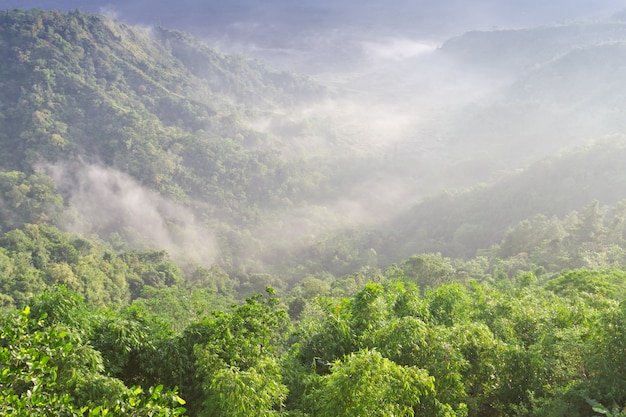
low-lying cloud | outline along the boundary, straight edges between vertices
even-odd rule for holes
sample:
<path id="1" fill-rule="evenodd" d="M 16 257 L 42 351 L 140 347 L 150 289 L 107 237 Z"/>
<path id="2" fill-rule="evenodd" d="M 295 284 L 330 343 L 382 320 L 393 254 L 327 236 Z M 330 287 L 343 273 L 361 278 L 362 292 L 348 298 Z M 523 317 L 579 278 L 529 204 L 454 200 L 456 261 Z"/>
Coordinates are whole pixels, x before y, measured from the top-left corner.
<path id="1" fill-rule="evenodd" d="M 108 235 L 117 233 L 128 239 L 132 247 L 143 249 L 147 247 L 166 250 L 178 260 L 209 265 L 216 259 L 217 246 L 213 234 L 199 223 L 188 209 L 170 201 L 143 186 L 128 175 L 116 169 L 93 164 L 87 164 L 74 167 L 59 164 L 45 167 L 64 194 L 80 220 L 70 222 L 65 226 L 71 231 L 82 233 L 96 233 Z"/>
<path id="2" fill-rule="evenodd" d="M 432 42 L 420 41 L 402 37 L 397 38 L 384 38 L 374 41 L 366 41 L 361 44 L 367 56 L 374 60 L 386 60 L 399 61 L 430 53 L 436 50 L 437 45 Z"/>

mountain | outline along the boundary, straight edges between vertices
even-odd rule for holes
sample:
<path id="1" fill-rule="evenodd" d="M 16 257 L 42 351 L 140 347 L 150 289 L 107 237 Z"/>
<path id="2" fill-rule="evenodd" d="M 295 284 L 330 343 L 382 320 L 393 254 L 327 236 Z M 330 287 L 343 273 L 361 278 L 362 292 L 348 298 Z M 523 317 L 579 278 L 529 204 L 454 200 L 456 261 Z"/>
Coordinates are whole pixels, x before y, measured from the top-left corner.
<path id="1" fill-rule="evenodd" d="M 216 51 L 191 36 L 159 27 L 151 29 L 132 27 L 101 16 L 79 12 L 15 11 L 0 13 L 0 83 L 0 172 L 0 230 L 5 232 L 29 223 L 48 223 L 83 235 L 96 234 L 111 242 L 116 250 L 156 248 L 168 250 L 180 263 L 210 265 L 216 262 L 231 270 L 265 270 L 259 255 L 277 245 L 294 245 L 315 226 L 310 217 L 337 222 L 333 214 L 314 213 L 304 207 L 341 192 L 347 181 L 331 179 L 352 174 L 353 168 L 332 173 L 348 156 L 355 159 L 352 145 L 331 129 L 326 116 L 319 117 L 307 110 L 314 103 L 324 102 L 333 93 L 306 77 L 273 71 L 257 61 Z M 284 210 L 294 211 L 285 222 Z"/>
<path id="2" fill-rule="evenodd" d="M 440 417 L 622 415 L 626 401 L 626 271 L 626 137 L 619 114 L 623 113 L 623 41 L 620 26 L 590 25 L 465 34 L 442 47 L 407 56 L 399 52 L 417 45 L 394 39 L 367 46 L 380 59 L 393 50 L 397 66 L 365 69 L 328 88 L 306 77 L 277 72 L 254 60 L 217 51 L 190 35 L 160 27 L 138 28 L 93 14 L 14 10 L 0 14 L 0 405 L 2 415 L 121 415 L 206 416 L 291 415 L 424 415 Z"/>
<path id="3" fill-rule="evenodd" d="M 626 25 L 618 22 L 597 22 L 525 29 L 467 33 L 447 41 L 437 52 L 469 72 L 508 78 L 489 96 L 475 101 L 443 119 L 437 127 L 430 128 L 444 140 L 445 167 L 439 171 L 452 178 L 456 175 L 461 186 L 445 195 L 427 199 L 397 218 L 389 230 L 399 230 L 399 246 L 390 245 L 390 253 L 401 259 L 415 252 L 440 251 L 450 256 L 473 256 L 477 250 L 498 243 L 510 226 L 536 215 L 562 216 L 573 210 L 581 210 L 594 199 L 609 206 L 626 197 L 621 168 L 625 160 L 623 145 L 624 120 L 620 115 L 626 103 L 626 90 L 623 85 L 624 51 L 626 44 Z M 407 141 L 401 147 L 407 151 L 412 145 Z M 484 180 L 482 187 L 470 181 Z"/>
<path id="4" fill-rule="evenodd" d="M 206 265 L 218 262 L 245 284 L 298 282 L 304 274 L 346 275 L 364 265 L 384 267 L 418 252 L 440 252 L 447 256 L 468 257 L 501 241 L 509 227 L 539 214 L 560 216 L 582 209 L 594 200 L 611 205 L 623 198 L 620 167 L 623 96 L 621 69 L 626 30 L 617 22 L 467 33 L 420 57 L 406 58 L 385 75 L 384 68 L 331 89 L 307 77 L 275 71 L 258 61 L 217 51 L 191 35 L 161 27 L 139 28 L 86 12 L 16 11 L 1 13 L 0 52 L 1 97 L 0 172 L 0 224 L 4 232 L 28 223 L 50 223 L 81 234 L 96 233 L 118 248 L 158 248 Z M 394 92 L 382 91 L 397 80 Z"/>
<path id="5" fill-rule="evenodd" d="M 370 186 L 373 166 L 393 166 L 392 162 L 378 161 L 378 150 L 363 144 L 363 131 L 338 103 L 335 92 L 305 77 L 274 71 L 257 61 L 216 51 L 190 35 L 160 27 L 148 29 L 129 26 L 102 16 L 79 12 L 27 11 L 12 10 L 1 14 L 0 57 L 2 127 L 0 134 L 0 223 L 3 233 L 28 223 L 46 223 L 86 235 L 94 233 L 111 242 L 116 249 L 141 248 L 166 249 L 180 260 L 208 265 L 217 262 L 246 279 L 250 274 L 276 270 L 294 280 L 299 277 L 271 264 L 286 249 L 289 265 L 302 263 L 302 259 L 293 260 L 293 251 L 316 244 L 334 230 L 359 223 L 353 218 L 368 201 L 386 207 L 394 203 L 366 194 L 362 197 L 354 194 Z"/>
<path id="6" fill-rule="evenodd" d="M 467 65 L 489 68 L 494 70 L 515 71 L 522 72 L 545 65 L 575 50 L 622 41 L 626 36 L 626 25 L 619 21 L 599 21 L 601 22 L 575 23 L 534 27 L 519 29 L 504 29 L 488 31 L 470 31 L 447 40 L 441 47 L 441 51 L 463 61 Z"/>
<path id="7" fill-rule="evenodd" d="M 492 185 L 477 186 L 472 189 L 431 198 L 416 206 L 394 220 L 395 224 L 389 225 L 388 230 L 402 231 L 396 235 L 395 244 L 390 243 L 386 252 L 380 249 L 381 257 L 385 253 L 396 261 L 407 257 L 414 253 L 429 252 L 441 252 L 447 256 L 472 258 L 478 249 L 485 249 L 502 240 L 508 229 L 522 221 L 540 215 L 548 217 L 563 217 L 574 211 L 582 212 L 593 200 L 612 207 L 626 198 L 626 179 L 622 169 L 626 161 L 626 138 L 622 135 L 605 138 L 596 143 L 570 150 L 532 164 L 520 172 L 508 174 Z"/>
<path id="8" fill-rule="evenodd" d="M 41 170 L 57 177 L 57 185 L 69 204 L 78 187 L 96 186 L 84 183 L 86 167 L 97 166 L 127 175 L 139 185 L 203 213 L 220 219 L 250 216 L 252 206 L 272 205 L 277 200 L 293 198 L 291 182 L 299 183 L 298 174 L 306 170 L 306 164 L 296 155 L 290 162 L 279 154 L 286 153 L 284 137 L 251 129 L 246 122 L 297 107 L 327 94 L 324 88 L 305 78 L 271 71 L 258 62 L 217 52 L 187 35 L 161 28 L 147 29 L 134 28 L 100 16 L 78 12 L 64 13 L 37 10 L 29 12 L 15 10 L 1 13 L 0 54 L 2 130 L 0 134 L 0 167 L 6 171 L 20 171 L 29 174 Z M 294 120 L 289 139 L 294 141 L 298 125 Z"/>
<path id="9" fill-rule="evenodd" d="M 142 151 L 133 148 L 152 144 L 163 159 L 165 150 L 172 152 L 172 139 L 180 142 L 183 135 L 203 131 L 235 136 L 239 131 L 232 127 L 239 115 L 235 107 L 246 105 L 248 112 L 260 107 L 269 112 L 278 105 L 293 104 L 294 95 L 302 99 L 322 92 L 321 88 L 303 79 L 285 74 L 272 73 L 257 62 L 218 53 L 182 34 L 159 28 L 149 31 L 122 25 L 100 16 L 74 13 L 12 11 L 2 14 L 3 96 L 3 167 L 25 169 L 34 165 L 40 155 L 50 162 L 94 156 L 109 165 L 123 165 L 124 153 L 134 153 L 140 160 Z M 171 172 L 153 173 L 142 171 L 142 179 L 155 185 L 155 176 L 171 177 Z M 133 134 L 142 138 L 133 143 Z"/>

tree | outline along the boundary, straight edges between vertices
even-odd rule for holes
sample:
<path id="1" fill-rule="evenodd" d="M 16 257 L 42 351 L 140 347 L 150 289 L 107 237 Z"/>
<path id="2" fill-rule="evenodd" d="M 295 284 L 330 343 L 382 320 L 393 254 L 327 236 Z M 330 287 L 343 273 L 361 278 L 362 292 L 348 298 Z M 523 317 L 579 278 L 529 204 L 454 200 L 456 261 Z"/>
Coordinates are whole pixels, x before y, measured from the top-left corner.
<path id="1" fill-rule="evenodd" d="M 320 414 L 327 416 L 359 417 L 366 416 L 381 417 L 414 416 L 416 407 L 428 396 L 434 394 L 434 379 L 424 370 L 413 367 L 403 367 L 382 356 L 378 351 L 365 349 L 349 355 L 342 361 L 336 361 L 331 368 L 331 374 L 325 377 L 325 382 L 320 391 L 312 394 L 321 396 Z"/>
<path id="2" fill-rule="evenodd" d="M 465 321 L 469 319 L 468 315 L 471 310 L 471 300 L 465 287 L 460 284 L 446 284 L 436 288 L 431 289 L 426 293 L 426 298 L 429 303 L 429 308 L 432 319 L 436 323 L 450 326 L 461 321 Z"/>
<path id="3" fill-rule="evenodd" d="M 362 339 L 367 333 L 379 328 L 382 323 L 388 319 L 388 307 L 385 298 L 385 290 L 382 285 L 369 282 L 364 288 L 355 295 L 351 301 L 350 307 L 351 313 L 351 323 L 352 331 Z"/>
<path id="4" fill-rule="evenodd" d="M 586 363 L 589 373 L 593 377 L 587 382 L 588 388 L 587 396 L 611 408 L 626 405 L 626 358 L 624 354 L 626 350 L 626 302 L 622 301 L 616 308 L 605 308 L 601 314 L 598 324 L 593 328 L 587 349 L 587 359 Z"/>
<path id="5" fill-rule="evenodd" d="M 414 282 L 419 286 L 422 291 L 429 287 L 435 288 L 442 284 L 450 281 L 454 276 L 455 270 L 451 264 L 449 259 L 443 257 L 438 253 L 436 254 L 425 254 L 412 256 L 401 265 L 405 278 Z"/>
<path id="6" fill-rule="evenodd" d="M 229 389 L 239 389 L 248 382 L 262 390 L 261 386 L 269 389 L 264 393 L 258 392 L 260 397 L 249 401 L 259 401 L 264 404 L 279 405 L 286 393 L 282 387 L 280 372 L 276 364 L 277 352 L 283 341 L 288 324 L 288 317 L 286 311 L 279 307 L 279 301 L 274 295 L 274 289 L 267 287 L 267 296 L 258 293 L 250 297 L 241 305 L 233 305 L 230 312 L 214 311 L 199 321 L 191 324 L 179 336 L 160 345 L 157 354 L 162 363 L 155 371 L 159 379 L 169 386 L 180 386 L 181 395 L 186 398 L 190 415 L 205 415 L 210 411 L 219 415 L 227 415 L 240 409 L 223 402 L 221 398 L 234 395 Z M 244 393 L 239 391 L 238 401 L 246 401 Z"/>
<path id="7" fill-rule="evenodd" d="M 272 357 L 265 357 L 257 361 L 255 365 L 245 370 L 232 366 L 222 368 L 213 373 L 211 379 L 205 382 L 205 388 L 208 393 L 202 410 L 199 414 L 200 416 L 247 417 L 251 415 L 262 417 L 278 416 L 276 408 L 280 407 L 285 399 L 288 391 L 286 386 L 282 384 L 279 364 Z M 199 358 L 199 363 L 204 362 L 203 358 Z M 211 362 L 207 357 L 207 362 Z"/>
<path id="8" fill-rule="evenodd" d="M 47 323 L 45 315 L 35 322 L 30 320 L 31 308 L 27 307 L 18 314 L 0 317 L 0 361 L 2 368 L 0 375 L 0 411 L 3 415 L 28 416 L 37 415 L 74 416 L 160 416 L 174 417 L 184 414 L 185 409 L 179 406 L 185 403 L 174 391 L 162 392 L 163 386 L 149 389 L 147 395 L 138 387 L 128 388 L 119 380 L 101 374 L 102 368 L 101 357 L 80 334 L 59 324 Z"/>
<path id="9" fill-rule="evenodd" d="M 327 374 L 330 370 L 330 364 L 357 349 L 357 338 L 351 327 L 350 318 L 350 311 L 347 300 L 316 299 L 312 304 L 308 305 L 299 329 L 299 340 L 297 352 L 300 362 L 306 366 L 312 366 L 320 374 Z"/>

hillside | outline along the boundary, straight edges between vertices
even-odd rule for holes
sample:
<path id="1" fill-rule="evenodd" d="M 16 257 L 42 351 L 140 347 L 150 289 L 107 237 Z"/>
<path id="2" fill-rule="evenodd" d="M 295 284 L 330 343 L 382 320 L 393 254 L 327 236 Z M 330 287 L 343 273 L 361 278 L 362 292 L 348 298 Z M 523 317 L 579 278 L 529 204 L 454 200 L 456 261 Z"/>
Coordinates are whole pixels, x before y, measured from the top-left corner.
<path id="1" fill-rule="evenodd" d="M 565 149 L 572 148 L 602 137 L 622 132 L 625 127 L 620 114 L 626 95 L 623 85 L 623 50 L 626 39 L 624 22 L 600 21 L 591 23 L 575 23 L 541 27 L 467 32 L 448 40 L 434 51 L 405 60 L 365 76 L 359 85 L 382 85 L 374 92 L 385 98 L 385 91 L 392 91 L 392 97 L 421 120 L 393 148 L 398 157 L 397 165 L 406 166 L 410 172 L 412 163 L 415 179 L 427 175 L 434 181 L 440 181 L 452 188 L 466 188 L 481 182 L 492 182 L 501 171 L 513 171 Z M 429 166 L 426 174 L 419 168 L 423 166 Z"/>
<path id="2" fill-rule="evenodd" d="M 324 151 L 305 155 L 312 137 L 317 138 L 315 121 L 297 115 L 299 107 L 328 96 L 328 90 L 305 78 L 271 71 L 257 61 L 216 52 L 190 36 L 162 28 L 136 29 L 101 16 L 77 12 L 67 13 L 36 11 L 9 11 L 1 14 L 0 57 L 2 130 L 0 134 L 0 166 L 6 177 L 5 192 L 28 192 L 37 182 L 40 192 L 4 198 L 0 225 L 6 230 L 41 218 L 73 229 L 102 234 L 120 233 L 133 242 L 133 229 L 155 247 L 192 227 L 210 227 L 204 233 L 214 235 L 216 228 L 256 224 L 260 215 L 314 194 L 319 195 L 320 184 L 328 179 L 327 165 L 350 149 L 338 142 L 324 144 Z M 142 214 L 153 219 L 163 238 L 154 236 L 137 222 Z M 273 130 L 252 128 L 260 123 L 271 124 Z M 51 204 L 38 201 L 46 193 Z M 277 125 L 272 120 L 277 114 L 283 119 Z M 214 259 L 216 254 L 206 253 L 207 259 Z M 61 213 L 74 210 L 69 216 Z"/>
<path id="3" fill-rule="evenodd" d="M 431 198 L 396 219 L 396 224 L 388 226 L 388 230 L 405 230 L 398 234 L 394 244 L 389 245 L 387 254 L 395 259 L 403 259 L 414 253 L 429 252 L 440 252 L 453 257 L 473 257 L 478 249 L 485 249 L 502 239 L 507 229 L 521 221 L 538 215 L 563 217 L 573 211 L 581 211 L 595 200 L 604 205 L 612 206 L 625 199 L 626 179 L 623 173 L 623 167 L 626 160 L 626 141 L 622 135 L 604 139 L 592 145 L 577 148 L 534 163 L 519 172 L 506 174 L 495 184 L 478 186 L 469 190 Z"/>
<path id="4" fill-rule="evenodd" d="M 299 75 L 273 71 L 258 61 L 217 51 L 190 35 L 160 27 L 139 29 L 92 13 L 12 10 L 0 14 L 0 415 L 129 416 L 317 416 L 554 417 L 623 416 L 626 402 L 626 138 L 623 123 L 623 27 L 612 23 L 464 34 L 419 59 L 408 59 L 389 71 L 365 72 L 333 90 Z M 372 82 L 369 90 L 355 88 Z"/>
<path id="5" fill-rule="evenodd" d="M 220 54 L 197 43 L 181 34 L 157 28 L 151 32 L 115 23 L 103 17 L 78 13 L 64 14 L 44 11 L 26 12 L 13 11 L 2 14 L 2 106 L 3 122 L 1 163 L 3 168 L 30 171 L 38 164 L 83 161 L 87 163 L 97 162 L 127 173 L 143 184 L 168 196 L 184 200 L 192 194 L 202 200 L 215 195 L 215 189 L 234 189 L 226 174 L 213 168 L 219 158 L 226 167 L 237 165 L 243 172 L 253 159 L 272 172 L 281 164 L 271 149 L 260 149 L 254 144 L 264 141 L 263 136 L 240 125 L 243 114 L 239 108 L 249 112 L 261 108 L 265 111 L 309 97 L 324 94 L 321 88 L 305 80 L 286 74 L 273 74 L 258 63 Z M 268 198 L 266 186 L 247 184 L 250 174 L 239 173 L 245 177 L 232 199 L 244 199 L 253 186 Z M 233 202 L 226 196 L 215 204 L 222 209 Z M 212 184 L 198 185 L 200 176 L 205 180 L 213 178 Z"/>
<path id="6" fill-rule="evenodd" d="M 558 216 L 583 208 L 595 200 L 610 206 L 621 199 L 620 139 L 604 140 L 591 147 L 551 157 L 555 153 L 623 130 L 621 73 L 624 30 L 621 23 L 576 24 L 533 29 L 467 33 L 447 42 L 431 56 L 436 69 L 455 64 L 474 72 L 477 81 L 491 74 L 504 74 L 511 80 L 468 103 L 443 102 L 433 118 L 417 123 L 423 105 L 386 108 L 387 94 L 374 106 L 370 94 L 332 90 L 301 76 L 273 71 L 258 61 L 217 51 L 187 34 L 158 27 L 149 29 L 133 27 L 94 14 L 36 11 L 2 13 L 0 113 L 4 124 L 0 136 L 3 201 L 0 205 L 0 224 L 5 232 L 26 223 L 47 223 L 82 234 L 96 233 L 118 249 L 166 249 L 184 263 L 211 265 L 215 261 L 244 283 L 258 278 L 268 283 L 300 281 L 302 273 L 344 275 L 366 264 L 386 266 L 420 252 L 440 252 L 447 256 L 468 257 L 500 241 L 508 228 L 535 215 Z"/>

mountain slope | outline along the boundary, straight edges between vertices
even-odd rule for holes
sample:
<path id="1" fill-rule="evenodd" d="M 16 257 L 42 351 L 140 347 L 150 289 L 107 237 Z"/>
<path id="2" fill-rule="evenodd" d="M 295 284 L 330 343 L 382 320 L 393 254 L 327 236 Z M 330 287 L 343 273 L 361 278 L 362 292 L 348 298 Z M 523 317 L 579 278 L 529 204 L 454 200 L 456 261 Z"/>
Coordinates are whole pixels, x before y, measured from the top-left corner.
<path id="1" fill-rule="evenodd" d="M 277 139 L 246 127 L 242 121 L 262 111 L 268 112 L 326 94 L 323 88 L 305 79 L 288 74 L 272 72 L 257 62 L 216 52 L 185 35 L 160 28 L 145 30 L 127 26 L 97 15 L 40 11 L 11 11 L 0 14 L 0 78 L 0 113 L 3 127 L 0 133 L 0 168 L 29 172 L 39 166 L 62 163 L 65 174 L 73 176 L 79 165 L 97 163 L 126 173 L 142 184 L 180 202 L 198 201 L 203 208 L 219 216 L 250 214 L 249 205 L 271 203 L 273 198 L 290 198 L 287 181 L 290 175 L 297 177 L 304 164 L 289 163 L 279 158 Z"/>
<path id="2" fill-rule="evenodd" d="M 626 161 L 626 138 L 622 135 L 601 139 L 597 143 L 559 154 L 530 165 L 522 171 L 508 175 L 493 185 L 486 185 L 455 194 L 451 193 L 428 199 L 395 219 L 388 229 L 397 231 L 395 237 L 390 238 L 385 249 L 381 248 L 380 252 L 395 262 L 417 252 L 441 252 L 447 256 L 460 257 L 473 257 L 478 249 L 485 249 L 501 240 L 509 228 L 523 220 L 530 219 L 539 214 L 549 217 L 554 216 L 562 217 L 574 210 L 581 211 L 595 199 L 603 205 L 613 205 L 626 198 L 626 177 L 622 169 Z"/>
<path id="3" fill-rule="evenodd" d="M 271 71 L 258 62 L 217 52 L 189 35 L 161 28 L 141 29 L 80 12 L 12 11 L 0 14 L 0 117 L 3 123 L 0 132 L 0 225 L 4 232 L 25 223 L 50 222 L 69 230 L 99 234 L 123 249 L 128 242 L 187 253 L 197 250 L 208 265 L 218 258 L 245 281 L 252 274 L 268 271 L 295 281 L 304 273 L 342 275 L 365 265 L 385 266 L 421 251 L 441 252 L 451 256 L 468 256 L 501 240 L 508 227 L 537 214 L 560 215 L 585 207 L 595 198 L 605 205 L 626 197 L 619 168 L 623 150 L 620 139 L 534 165 L 532 161 L 609 133 L 623 131 L 621 73 L 624 29 L 618 24 L 468 34 L 446 44 L 435 56 L 449 55 L 475 72 L 479 66 L 515 67 L 511 81 L 487 99 L 455 106 L 455 111 L 415 129 L 403 117 L 421 110 L 407 105 L 396 118 L 382 106 L 370 108 L 367 117 L 349 119 L 369 103 L 343 109 L 339 101 L 329 104 L 330 91 L 303 77 Z M 436 196 L 446 187 L 474 187 L 456 195 Z M 527 166 L 525 173 L 494 181 L 505 170 L 510 173 Z M 546 36 L 546 48 L 538 52 L 531 47 Z M 425 198 L 402 216 L 395 214 Z M 476 182 L 489 180 L 492 186 L 476 187 Z"/>

